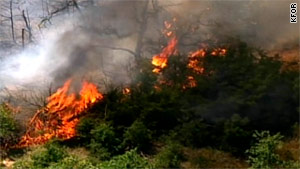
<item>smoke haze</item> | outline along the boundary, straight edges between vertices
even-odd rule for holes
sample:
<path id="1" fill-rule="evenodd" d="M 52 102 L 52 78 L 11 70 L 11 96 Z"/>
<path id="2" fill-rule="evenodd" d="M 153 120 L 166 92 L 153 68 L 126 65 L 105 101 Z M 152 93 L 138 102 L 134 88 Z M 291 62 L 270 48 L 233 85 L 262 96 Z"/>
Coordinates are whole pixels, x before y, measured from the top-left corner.
<path id="1" fill-rule="evenodd" d="M 0 87 L 29 84 L 44 80 L 59 86 L 71 77 L 77 82 L 84 78 L 100 81 L 107 80 L 115 84 L 126 84 L 130 83 L 128 71 L 128 65 L 134 61 L 134 57 L 129 51 L 116 49 L 117 48 L 124 48 L 134 52 L 138 41 L 139 24 L 146 1 L 110 1 L 100 0 L 94 2 L 93 6 L 89 7 L 81 6 L 81 11 L 71 15 L 62 14 L 52 19 L 52 26 L 44 29 L 41 38 L 37 38 L 37 44 L 28 45 L 26 49 L 18 54 L 11 56 L 5 56 L 0 63 Z M 199 42 L 212 38 L 222 40 L 231 37 L 238 37 L 251 45 L 273 51 L 294 50 L 293 56 L 299 57 L 299 24 L 289 24 L 289 4 L 294 1 L 206 1 L 184 0 L 166 1 L 158 0 L 159 9 L 157 15 L 153 14 L 149 18 L 145 35 L 142 57 L 150 58 L 160 50 L 161 29 L 163 29 L 163 21 L 176 17 L 178 28 L 184 28 L 188 25 L 195 25 L 199 27 L 194 36 L 181 39 L 183 43 L 195 39 Z M 148 5 L 149 11 L 153 12 L 155 4 Z M 182 49 L 185 45 L 180 44 Z"/>

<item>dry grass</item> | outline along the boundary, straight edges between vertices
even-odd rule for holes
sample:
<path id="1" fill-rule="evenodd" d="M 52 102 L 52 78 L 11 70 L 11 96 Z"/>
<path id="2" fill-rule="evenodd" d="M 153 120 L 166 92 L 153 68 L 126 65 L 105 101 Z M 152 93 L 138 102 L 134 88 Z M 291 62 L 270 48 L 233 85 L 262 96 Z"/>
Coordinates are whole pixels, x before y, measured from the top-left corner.
<path id="1" fill-rule="evenodd" d="M 194 149 L 188 148 L 184 148 L 184 153 L 187 159 L 187 161 L 181 164 L 183 168 L 247 168 L 249 167 L 245 160 L 238 159 L 234 157 L 229 153 L 224 152 L 217 150 L 209 148 Z"/>
<path id="2" fill-rule="evenodd" d="M 300 142 L 299 137 L 295 137 L 295 138 L 288 140 L 284 142 L 283 143 L 277 151 L 278 152 L 275 152 L 279 154 L 281 159 L 285 161 L 287 161 L 291 160 L 300 162 Z"/>
<path id="3" fill-rule="evenodd" d="M 82 147 L 77 147 L 79 148 L 67 148 L 67 152 L 69 155 L 73 155 L 79 158 L 80 159 L 87 159 L 89 157 L 90 153 L 86 149 Z"/>

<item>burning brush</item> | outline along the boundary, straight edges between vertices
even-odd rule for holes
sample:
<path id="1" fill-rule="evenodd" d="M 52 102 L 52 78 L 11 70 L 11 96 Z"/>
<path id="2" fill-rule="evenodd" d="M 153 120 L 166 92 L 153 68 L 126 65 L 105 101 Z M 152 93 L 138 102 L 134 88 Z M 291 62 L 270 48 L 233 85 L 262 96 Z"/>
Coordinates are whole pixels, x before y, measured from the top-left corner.
<path id="1" fill-rule="evenodd" d="M 152 64 L 154 67 L 153 72 L 156 73 L 160 73 L 163 69 L 167 67 L 167 63 L 170 56 L 178 53 L 177 44 L 178 46 L 178 40 L 176 36 L 174 27 L 172 23 L 166 21 L 164 22 L 165 28 L 165 30 L 163 30 L 163 34 L 170 39 L 167 46 L 162 49 L 161 53 L 158 54 L 152 57 Z M 205 58 L 208 54 L 214 56 L 225 56 L 227 52 L 227 49 L 223 48 L 215 48 L 210 52 L 208 52 L 208 45 L 202 44 L 203 48 L 199 48 L 198 50 L 189 52 L 188 57 L 188 62 L 187 67 L 197 74 L 203 74 L 205 70 L 203 63 L 203 58 Z M 197 82 L 193 76 L 189 75 L 190 76 L 187 76 L 186 84 L 183 85 L 182 89 L 192 88 L 197 86 Z M 160 84 L 169 84 L 164 81 L 160 79 Z M 157 86 L 153 86 L 157 89 L 159 89 L 159 87 Z M 172 21 L 175 23 L 176 19 Z"/>
<path id="2" fill-rule="evenodd" d="M 46 107 L 41 110 L 38 110 L 29 123 L 27 131 L 18 144 L 17 147 L 26 147 L 32 145 L 41 144 L 46 142 L 52 138 L 69 139 L 76 135 L 75 128 L 79 121 L 79 117 L 84 114 L 86 109 L 91 105 L 103 98 L 102 94 L 98 92 L 96 85 L 88 82 L 84 81 L 82 85 L 82 88 L 79 94 L 79 98 L 77 98 L 75 93 L 68 94 L 72 80 L 68 80 L 64 85 L 48 98 L 48 103 Z"/>
<path id="3" fill-rule="evenodd" d="M 154 73 L 158 73 L 162 71 L 167 65 L 168 59 L 169 57 L 177 52 L 177 48 L 178 40 L 175 34 L 175 28 L 173 28 L 173 24 L 167 21 L 164 22 L 165 27 L 166 28 L 162 31 L 165 36 L 170 39 L 167 46 L 163 48 L 162 52 L 152 57 L 152 63 L 155 67 L 153 70 Z M 173 22 L 176 22 L 176 20 L 174 17 Z"/>

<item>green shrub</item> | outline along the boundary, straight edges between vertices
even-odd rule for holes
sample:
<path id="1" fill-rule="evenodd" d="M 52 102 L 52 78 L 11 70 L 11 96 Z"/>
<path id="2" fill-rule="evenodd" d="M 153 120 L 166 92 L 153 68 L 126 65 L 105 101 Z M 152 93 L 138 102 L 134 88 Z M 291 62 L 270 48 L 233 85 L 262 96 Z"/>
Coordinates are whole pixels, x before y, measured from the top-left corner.
<path id="1" fill-rule="evenodd" d="M 50 142 L 52 143 L 47 143 L 45 146 L 46 150 L 39 153 L 33 154 L 32 158 L 33 162 L 33 166 L 40 168 L 43 168 L 47 167 L 51 165 L 51 163 L 55 163 L 58 162 L 63 159 L 67 156 L 67 154 L 64 148 L 59 145 L 58 144 L 54 142 L 55 143 Z"/>
<path id="2" fill-rule="evenodd" d="M 39 146 L 35 148 L 32 149 L 25 154 L 14 163 L 13 168 L 19 169 L 28 168 L 26 169 L 31 169 L 46 168 L 56 164 L 57 163 L 61 161 L 69 155 L 66 153 L 66 149 L 58 144 L 57 142 L 53 142 L 51 141 L 43 146 Z"/>
<path id="3" fill-rule="evenodd" d="M 0 149 L 1 147 L 5 147 L 9 144 L 12 144 L 16 142 L 18 131 L 18 127 L 16 122 L 12 116 L 12 113 L 10 109 L 4 104 L 0 104 Z M 1 155 L 3 155 L 2 152 Z"/>
<path id="4" fill-rule="evenodd" d="M 249 126 L 247 126 L 249 122 L 248 118 L 243 118 L 238 115 L 239 114 L 234 114 L 230 119 L 225 121 L 224 124 L 223 134 L 222 139 L 221 149 L 228 151 L 234 154 L 235 155 L 243 155 L 246 149 L 250 147 L 251 136 L 251 132 L 247 127 Z"/>
<path id="5" fill-rule="evenodd" d="M 17 160 L 13 165 L 13 169 L 25 169 L 23 168 L 28 169 L 33 169 L 37 167 L 34 167 L 32 161 L 27 160 L 23 160 L 23 159 L 21 160 Z"/>
<path id="6" fill-rule="evenodd" d="M 136 147 L 140 150 L 145 150 L 150 147 L 151 136 L 151 132 L 143 123 L 139 121 L 136 121 L 125 131 L 124 136 L 124 142 L 127 146 L 128 144 L 130 148 Z"/>
<path id="7" fill-rule="evenodd" d="M 168 143 L 166 147 L 160 152 L 156 155 L 154 164 L 155 166 L 155 168 L 178 168 L 180 167 L 180 163 L 183 159 L 183 154 L 181 145 L 177 143 Z"/>
<path id="8" fill-rule="evenodd" d="M 48 167 L 48 169 L 97 169 L 97 167 L 91 163 L 92 162 L 88 159 L 80 159 L 76 156 L 67 156 L 62 160 L 57 163 L 54 164 Z"/>
<path id="9" fill-rule="evenodd" d="M 91 130 L 92 139 L 90 144 L 89 147 L 92 153 L 101 159 L 106 160 L 104 159 L 108 159 L 111 155 L 115 153 L 119 150 L 119 146 L 120 142 L 115 133 L 112 127 L 106 124 L 100 124 L 100 125 L 95 128 L 96 129 Z"/>
<path id="10" fill-rule="evenodd" d="M 147 159 L 142 157 L 138 154 L 136 149 L 132 149 L 132 150 L 126 152 L 125 154 L 116 156 L 111 159 L 111 160 L 100 163 L 99 167 L 102 168 L 110 168 L 108 169 L 115 168 L 123 168 L 121 169 L 128 168 L 152 168 L 151 164 L 147 161 Z"/>
<path id="11" fill-rule="evenodd" d="M 52 169 L 58 169 L 56 168 L 63 169 L 68 169 L 75 168 L 76 164 L 80 161 L 79 160 L 76 156 L 68 156 L 66 157 L 57 163 L 53 164 L 47 168 Z"/>
<path id="12" fill-rule="evenodd" d="M 87 156 L 85 157 L 79 154 L 75 154 L 69 153 L 69 149 L 61 146 L 56 142 L 50 142 L 43 146 L 40 146 L 35 148 L 30 151 L 29 151 L 16 161 L 13 166 L 14 169 L 38 169 L 42 168 L 55 169 L 96 169 L 96 167 L 95 163 L 99 162 L 99 161 Z"/>
<path id="13" fill-rule="evenodd" d="M 84 117 L 82 118 L 81 118 L 79 123 L 76 127 L 76 131 L 80 138 L 82 142 L 88 143 L 90 140 L 92 136 L 90 132 L 91 132 L 91 130 L 95 128 L 96 121 L 94 121 L 96 120 L 89 117 Z"/>
<path id="14" fill-rule="evenodd" d="M 96 142 L 93 140 L 92 141 L 89 145 L 90 146 L 88 146 L 90 150 L 94 156 L 101 160 L 108 160 L 112 155 L 108 149 L 109 148 L 102 147 L 104 146 L 100 143 Z"/>
<path id="15" fill-rule="evenodd" d="M 250 163 L 252 169 L 253 168 L 267 168 L 265 169 L 273 168 L 277 167 L 282 164 L 282 161 L 279 159 L 279 155 L 274 153 L 277 147 L 281 142 L 282 136 L 278 133 L 274 135 L 270 135 L 269 131 L 266 131 L 258 132 L 256 130 L 253 136 L 257 141 L 250 149 L 245 152 L 249 154 L 249 158 L 248 162 Z"/>
<path id="16" fill-rule="evenodd" d="M 206 146 L 211 144 L 211 134 L 212 134 L 208 128 L 208 126 L 201 120 L 193 120 L 193 121 L 186 123 L 185 123 L 181 126 L 180 126 L 179 130 L 176 135 L 174 139 L 177 139 L 181 143 L 186 146 L 197 147 L 201 147 Z"/>

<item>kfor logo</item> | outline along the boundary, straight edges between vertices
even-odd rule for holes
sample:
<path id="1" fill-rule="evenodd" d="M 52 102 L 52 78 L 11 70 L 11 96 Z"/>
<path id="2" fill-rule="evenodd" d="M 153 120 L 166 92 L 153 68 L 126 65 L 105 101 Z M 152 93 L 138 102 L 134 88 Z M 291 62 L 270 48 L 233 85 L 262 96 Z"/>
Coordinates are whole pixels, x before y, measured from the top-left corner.
<path id="1" fill-rule="evenodd" d="M 290 6 L 290 23 L 297 23 L 297 3 L 291 3 Z"/>

